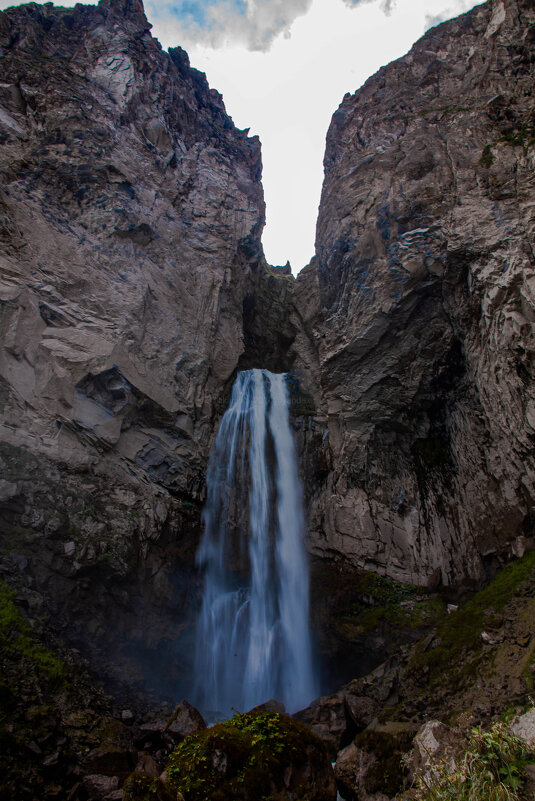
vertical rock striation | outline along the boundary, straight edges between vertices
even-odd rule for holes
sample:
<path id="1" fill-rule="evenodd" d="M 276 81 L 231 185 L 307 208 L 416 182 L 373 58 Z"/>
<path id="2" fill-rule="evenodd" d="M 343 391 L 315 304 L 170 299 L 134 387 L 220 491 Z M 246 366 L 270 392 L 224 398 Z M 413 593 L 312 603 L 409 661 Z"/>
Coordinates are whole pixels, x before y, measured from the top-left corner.
<path id="1" fill-rule="evenodd" d="M 0 13 L 0 247 L 0 514 L 6 570 L 12 571 L 15 553 L 30 597 L 71 628 L 70 635 L 94 642 L 140 637 L 144 649 L 164 647 L 165 615 L 178 616 L 180 589 L 179 559 L 194 549 L 198 535 L 198 507 L 204 494 L 204 472 L 213 431 L 245 348 L 244 305 L 258 279 L 264 211 L 259 140 L 234 126 L 217 91 L 210 90 L 203 74 L 190 68 L 187 54 L 178 47 L 166 54 L 151 36 L 140 0 L 102 0 L 97 7 L 22 6 Z M 159 598 L 152 628 L 146 622 Z"/>
<path id="2" fill-rule="evenodd" d="M 355 565 L 410 582 L 480 580 L 497 559 L 519 551 L 533 534 L 535 405 L 534 366 L 535 275 L 534 271 L 535 13 L 528 0 L 494 0 L 428 32 L 405 57 L 382 69 L 353 95 L 347 95 L 333 117 L 326 141 L 325 178 L 317 228 L 317 262 L 297 285 L 315 286 L 306 297 L 318 299 L 318 310 L 309 325 L 319 354 L 322 408 L 327 416 L 331 467 L 314 502 L 313 547 L 319 554 L 343 556 Z"/>
<path id="3" fill-rule="evenodd" d="M 427 33 L 405 57 L 386 67 L 340 105 L 328 133 L 316 257 L 295 283 L 285 268 L 267 268 L 260 241 L 264 218 L 259 141 L 234 127 L 221 99 L 178 47 L 166 54 L 151 35 L 140 0 L 103 0 L 97 5 L 63 9 L 32 4 L 0 12 L 0 494 L 1 572 L 15 585 L 30 614 L 48 618 L 97 656 L 102 671 L 113 665 L 134 679 L 149 674 L 176 694 L 176 680 L 191 668 L 191 619 L 198 607 L 192 556 L 198 541 L 208 451 L 237 370 L 255 368 L 293 372 L 289 399 L 302 460 L 312 553 L 405 582 L 456 583 L 485 576 L 533 537 L 535 404 L 533 373 L 534 272 L 535 12 L 527 0 L 494 0 Z"/>

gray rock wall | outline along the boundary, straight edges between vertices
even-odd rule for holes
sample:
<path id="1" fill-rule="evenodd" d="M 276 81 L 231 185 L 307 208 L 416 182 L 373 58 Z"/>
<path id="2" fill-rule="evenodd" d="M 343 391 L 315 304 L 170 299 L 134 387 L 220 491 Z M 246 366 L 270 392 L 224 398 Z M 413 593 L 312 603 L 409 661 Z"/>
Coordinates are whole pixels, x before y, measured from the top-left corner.
<path id="1" fill-rule="evenodd" d="M 383 69 L 353 95 L 346 95 L 328 130 L 324 186 L 317 228 L 317 256 L 297 280 L 265 264 L 260 241 L 264 218 L 259 141 L 234 127 L 219 97 L 179 47 L 166 55 L 152 38 L 139 0 L 102 0 L 97 7 L 24 6 L 0 13 L 0 404 L 0 573 L 14 583 L 30 615 L 47 617 L 107 669 L 136 681 L 148 675 L 172 694 L 189 670 L 198 578 L 193 567 L 209 448 L 237 369 L 259 366 L 292 372 L 291 401 L 309 513 L 309 548 L 315 556 L 414 583 L 480 581 L 501 561 L 522 550 L 533 537 L 535 398 L 533 390 L 535 109 L 533 99 L 535 14 L 527 0 L 495 0 L 431 31 L 403 58 Z"/>
<path id="2" fill-rule="evenodd" d="M 240 359 L 245 355 L 244 303 L 258 281 L 263 257 L 260 242 L 264 214 L 259 141 L 234 127 L 217 92 L 209 89 L 204 75 L 190 68 L 186 53 L 178 48 L 166 54 L 151 36 L 140 0 L 104 0 L 96 7 L 23 6 L 0 13 L 0 429 L 2 571 L 11 578 L 19 572 L 20 597 L 33 614 L 45 614 L 88 648 L 105 648 L 98 661 L 148 651 L 147 660 L 171 647 L 195 600 L 195 575 L 183 589 L 199 535 L 205 469 L 210 443 Z"/>
<path id="3" fill-rule="evenodd" d="M 324 184 L 317 228 L 317 261 L 296 285 L 317 283 L 309 296 L 318 298 L 318 310 L 310 324 L 320 363 L 321 400 L 332 467 L 312 508 L 312 548 L 320 554 L 340 556 L 354 564 L 408 582 L 480 580 L 501 559 L 521 551 L 533 533 L 534 457 L 533 323 L 535 316 L 533 169 L 535 136 L 534 73 L 535 12 L 526 0 L 495 0 L 428 32 L 405 57 L 382 69 L 353 95 L 346 95 L 332 121 L 327 138 Z"/>

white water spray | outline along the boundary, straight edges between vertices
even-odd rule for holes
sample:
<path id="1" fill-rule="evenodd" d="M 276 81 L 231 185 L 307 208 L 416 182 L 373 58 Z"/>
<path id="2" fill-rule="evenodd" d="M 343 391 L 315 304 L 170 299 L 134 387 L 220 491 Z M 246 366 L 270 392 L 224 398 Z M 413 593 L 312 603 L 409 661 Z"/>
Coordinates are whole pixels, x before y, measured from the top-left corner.
<path id="1" fill-rule="evenodd" d="M 205 530 L 197 556 L 198 564 L 205 568 L 204 594 L 196 634 L 195 675 L 195 700 L 202 709 L 220 716 L 228 716 L 235 710 L 244 711 L 271 698 L 282 701 L 290 713 L 305 706 L 315 697 L 317 687 L 313 670 L 309 625 L 309 590 L 308 567 L 304 544 L 304 519 L 301 487 L 298 476 L 294 445 L 289 422 L 288 399 L 285 376 L 257 369 L 239 373 L 233 388 L 230 404 L 222 420 L 211 455 L 207 475 L 207 500 L 204 512 Z M 233 573 L 229 566 L 230 562 L 240 568 Z"/>

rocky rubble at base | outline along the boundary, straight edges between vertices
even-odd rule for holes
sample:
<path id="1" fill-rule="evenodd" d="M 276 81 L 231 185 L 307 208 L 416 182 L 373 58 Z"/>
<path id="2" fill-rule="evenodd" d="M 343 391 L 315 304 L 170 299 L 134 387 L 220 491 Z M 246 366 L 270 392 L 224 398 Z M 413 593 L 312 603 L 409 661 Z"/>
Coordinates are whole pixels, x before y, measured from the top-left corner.
<path id="1" fill-rule="evenodd" d="M 415 645 L 404 649 L 368 675 L 348 683 L 331 695 L 320 698 L 295 715 L 324 739 L 335 762 L 335 773 L 340 792 L 347 801 L 384 801 L 395 798 L 417 801 L 424 796 L 413 788 L 415 777 L 425 776 L 427 756 L 435 763 L 446 763 L 468 746 L 473 728 L 489 731 L 495 724 L 497 743 L 504 734 L 520 736 L 531 751 L 526 758 L 526 772 L 520 773 L 527 789 L 531 786 L 535 754 L 533 750 L 534 721 L 532 690 L 535 679 L 535 638 L 533 632 L 535 613 L 535 550 L 511 563 L 485 588 L 467 598 L 449 613 L 444 610 L 442 619 Z"/>

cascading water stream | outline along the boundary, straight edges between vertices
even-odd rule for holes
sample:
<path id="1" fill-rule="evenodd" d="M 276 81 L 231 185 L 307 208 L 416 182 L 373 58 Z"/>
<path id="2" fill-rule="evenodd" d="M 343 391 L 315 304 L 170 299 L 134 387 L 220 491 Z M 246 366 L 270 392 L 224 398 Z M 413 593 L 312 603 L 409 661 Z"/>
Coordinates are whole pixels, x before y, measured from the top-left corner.
<path id="1" fill-rule="evenodd" d="M 195 673 L 195 700 L 202 709 L 219 717 L 229 716 L 233 710 L 244 711 L 271 698 L 281 700 L 290 712 L 305 706 L 316 694 L 309 626 L 309 589 L 308 566 L 304 545 L 304 519 L 301 487 L 298 476 L 294 445 L 289 422 L 288 397 L 285 376 L 256 369 L 239 373 L 233 388 L 230 404 L 222 420 L 210 458 L 207 476 L 207 500 L 204 511 L 205 530 L 197 556 L 198 564 L 205 568 L 204 594 L 196 634 Z"/>

